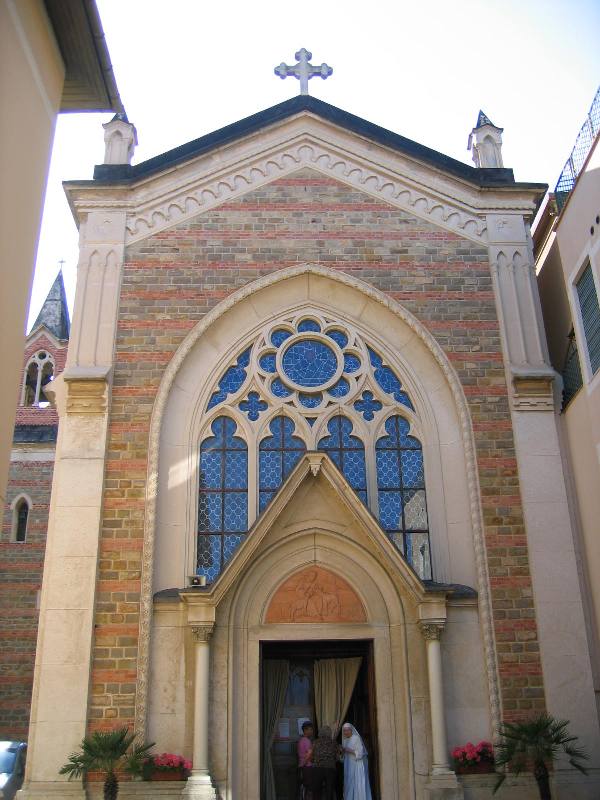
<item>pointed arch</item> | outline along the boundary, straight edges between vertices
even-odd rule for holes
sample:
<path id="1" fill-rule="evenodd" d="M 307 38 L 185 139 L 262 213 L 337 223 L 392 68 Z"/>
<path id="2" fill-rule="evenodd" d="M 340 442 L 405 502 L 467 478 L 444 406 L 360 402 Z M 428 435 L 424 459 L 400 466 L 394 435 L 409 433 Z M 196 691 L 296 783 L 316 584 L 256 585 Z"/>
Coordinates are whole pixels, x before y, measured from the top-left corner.
<path id="1" fill-rule="evenodd" d="M 33 506 L 31 498 L 25 493 L 20 493 L 15 497 L 11 503 L 12 516 L 11 537 L 11 541 L 17 543 L 25 543 L 27 540 L 27 532 L 29 523 L 30 513 Z"/>
<path id="2" fill-rule="evenodd" d="M 494 652 L 488 576 L 484 550 L 482 519 L 473 434 L 467 402 L 457 375 L 441 347 L 425 327 L 406 309 L 394 300 L 366 283 L 344 273 L 313 264 L 303 264 L 280 270 L 244 286 L 224 300 L 200 321 L 181 344 L 166 369 L 155 400 L 150 427 L 140 629 L 139 701 L 136 710 L 136 728 L 142 732 L 145 726 L 147 677 L 156 529 L 161 517 L 161 500 L 168 494 L 171 502 L 189 504 L 190 482 L 180 471 L 186 457 L 185 441 L 192 441 L 199 425 L 213 377 L 202 373 L 203 390 L 198 389 L 198 365 L 191 369 L 191 356 L 202 354 L 213 363 L 223 363 L 223 353 L 251 342 L 265 320 L 287 308 L 317 307 L 360 325 L 386 351 L 395 354 L 413 401 L 421 407 L 423 424 L 437 443 L 428 460 L 434 479 L 448 483 L 444 502 L 453 502 L 465 516 L 453 523 L 456 531 L 471 531 L 480 612 L 494 726 L 500 720 L 497 672 Z M 432 526 L 446 530 L 447 518 L 442 507 L 432 512 Z M 160 468 L 161 456 L 179 460 L 179 470 L 167 475 L 168 470 Z M 451 457 L 464 468 L 451 473 L 446 464 Z M 184 549 L 184 523 L 180 527 L 179 551 Z M 447 542 L 439 551 L 440 560 L 448 559 Z M 163 561 L 158 552 L 157 563 Z"/>

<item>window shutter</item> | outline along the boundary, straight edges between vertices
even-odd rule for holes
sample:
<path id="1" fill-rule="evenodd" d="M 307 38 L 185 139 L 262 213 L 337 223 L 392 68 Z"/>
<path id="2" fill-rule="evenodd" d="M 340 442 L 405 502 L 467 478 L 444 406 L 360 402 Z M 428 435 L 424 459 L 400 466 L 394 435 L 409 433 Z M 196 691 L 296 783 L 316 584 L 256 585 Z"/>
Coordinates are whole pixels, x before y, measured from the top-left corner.
<path id="1" fill-rule="evenodd" d="M 576 285 L 586 342 L 593 375 L 600 369 L 600 309 L 591 265 L 589 261 Z"/>

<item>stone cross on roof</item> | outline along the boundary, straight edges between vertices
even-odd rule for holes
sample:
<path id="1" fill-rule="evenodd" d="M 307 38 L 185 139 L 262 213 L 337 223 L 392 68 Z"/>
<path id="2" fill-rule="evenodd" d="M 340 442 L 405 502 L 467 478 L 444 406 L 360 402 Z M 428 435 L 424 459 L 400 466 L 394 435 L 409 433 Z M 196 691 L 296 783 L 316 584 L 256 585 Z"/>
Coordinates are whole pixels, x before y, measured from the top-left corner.
<path id="1" fill-rule="evenodd" d="M 289 66 L 282 62 L 279 66 L 275 67 L 274 71 L 276 75 L 283 79 L 289 76 L 293 76 L 300 80 L 300 94 L 304 95 L 308 95 L 308 79 L 318 75 L 324 80 L 332 74 L 333 69 L 325 63 L 318 66 L 313 66 L 309 62 L 313 54 L 304 48 L 302 48 L 294 54 L 298 63 L 293 66 Z"/>

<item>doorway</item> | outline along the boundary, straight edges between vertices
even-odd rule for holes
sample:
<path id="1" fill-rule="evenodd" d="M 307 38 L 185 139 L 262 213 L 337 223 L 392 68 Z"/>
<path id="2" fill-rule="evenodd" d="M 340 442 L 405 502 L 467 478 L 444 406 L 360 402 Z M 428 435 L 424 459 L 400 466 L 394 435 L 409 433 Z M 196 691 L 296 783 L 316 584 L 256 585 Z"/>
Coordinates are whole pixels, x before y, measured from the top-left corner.
<path id="1" fill-rule="evenodd" d="M 297 742 L 301 735 L 302 722 L 310 718 L 317 725 L 315 709 L 315 661 L 326 659 L 362 658 L 344 721 L 349 721 L 356 727 L 363 739 L 369 755 L 369 772 L 373 800 L 380 798 L 376 709 L 375 676 L 372 640 L 318 640 L 320 641 L 262 642 L 261 647 L 261 710 L 265 672 L 265 663 L 270 660 L 284 660 L 289 663 L 288 682 L 283 709 L 275 729 L 275 735 L 271 753 L 275 778 L 277 800 L 296 800 L 298 793 Z M 260 794 L 264 797 L 264 786 Z M 341 733 L 337 738 L 341 741 Z"/>

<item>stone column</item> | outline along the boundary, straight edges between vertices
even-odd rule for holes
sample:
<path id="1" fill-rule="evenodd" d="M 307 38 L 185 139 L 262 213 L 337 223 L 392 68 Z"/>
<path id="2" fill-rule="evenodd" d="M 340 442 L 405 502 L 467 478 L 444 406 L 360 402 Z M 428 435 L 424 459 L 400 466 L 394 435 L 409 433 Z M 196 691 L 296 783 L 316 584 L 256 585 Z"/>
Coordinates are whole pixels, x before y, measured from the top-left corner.
<path id="1" fill-rule="evenodd" d="M 433 760 L 432 771 L 433 775 L 450 773 L 443 694 L 443 683 L 440 641 L 443 625 L 438 623 L 420 623 L 421 632 L 426 641 L 427 661 L 429 688 L 432 737 Z"/>
<path id="2" fill-rule="evenodd" d="M 192 626 L 195 653 L 194 698 L 193 768 L 192 772 L 182 793 L 184 797 L 206 800 L 216 800 L 217 796 L 213 787 L 209 772 L 208 757 L 208 743 L 210 660 L 210 640 L 214 626 L 211 622 Z"/>

